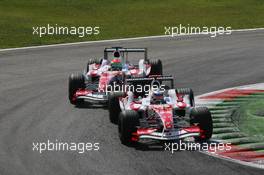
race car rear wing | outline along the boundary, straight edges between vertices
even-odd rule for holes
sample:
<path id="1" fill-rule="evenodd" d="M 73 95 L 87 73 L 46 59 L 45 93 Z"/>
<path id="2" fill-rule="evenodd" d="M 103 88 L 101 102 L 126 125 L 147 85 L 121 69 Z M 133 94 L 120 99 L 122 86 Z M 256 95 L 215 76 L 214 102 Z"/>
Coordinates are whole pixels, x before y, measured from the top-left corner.
<path id="1" fill-rule="evenodd" d="M 165 81 L 169 81 L 170 83 L 171 89 L 175 88 L 174 87 L 174 80 L 173 76 L 169 76 L 157 75 L 152 75 L 152 76 L 145 78 L 127 78 L 126 81 L 127 83 L 131 82 L 129 83 L 142 83 L 146 82 L 146 83 L 154 81 L 158 81 L 162 82 Z"/>
<path id="2" fill-rule="evenodd" d="M 121 53 L 127 53 L 132 52 L 137 53 L 141 52 L 144 53 L 144 59 L 147 60 L 147 48 L 129 48 L 117 47 L 113 47 L 111 48 L 105 48 L 104 51 L 104 58 L 107 59 L 108 59 L 108 53 L 120 52 Z"/>

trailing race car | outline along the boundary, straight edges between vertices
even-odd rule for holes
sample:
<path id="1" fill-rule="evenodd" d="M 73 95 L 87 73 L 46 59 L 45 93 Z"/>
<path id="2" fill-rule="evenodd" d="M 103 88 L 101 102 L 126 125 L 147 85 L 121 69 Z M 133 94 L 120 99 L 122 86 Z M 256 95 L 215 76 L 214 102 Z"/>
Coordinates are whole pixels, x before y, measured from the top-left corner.
<path id="1" fill-rule="evenodd" d="M 127 80 L 127 83 L 132 82 L 132 83 L 146 81 L 152 81 L 151 86 L 152 87 L 156 84 L 158 88 L 151 88 L 149 92 L 146 96 L 138 96 L 134 93 L 130 91 L 122 93 L 111 93 L 109 97 L 109 115 L 111 121 L 118 121 L 118 131 L 120 139 L 123 144 L 128 144 L 134 142 L 140 141 L 140 139 L 144 139 L 165 140 L 163 141 L 182 139 L 188 137 L 193 137 L 197 140 L 201 141 L 205 141 L 211 138 L 213 130 L 211 112 L 205 107 L 195 107 L 193 91 L 189 88 L 185 88 L 173 89 L 173 78 L 170 76 L 160 76 L 162 77 L 150 78 L 135 78 Z M 164 86 L 165 81 L 170 82 L 170 86 Z"/>
<path id="2" fill-rule="evenodd" d="M 115 47 L 111 48 L 105 48 L 104 53 L 104 58 L 100 59 L 90 59 L 83 74 L 71 74 L 69 78 L 69 99 L 72 104 L 77 105 L 83 101 L 87 101 L 91 103 L 103 104 L 107 104 L 108 98 L 108 92 L 113 90 L 114 86 L 117 85 L 121 86 L 126 78 L 137 77 L 148 77 L 152 75 L 162 75 L 162 64 L 161 60 L 151 60 L 147 58 L 147 48 L 130 48 Z M 134 53 L 138 54 L 140 53 L 144 53 L 144 58 L 138 60 L 138 57 L 129 58 L 128 54 Z M 138 62 L 135 64 L 132 63 L 133 60 Z M 112 54 L 111 58 L 109 58 L 109 54 Z"/>

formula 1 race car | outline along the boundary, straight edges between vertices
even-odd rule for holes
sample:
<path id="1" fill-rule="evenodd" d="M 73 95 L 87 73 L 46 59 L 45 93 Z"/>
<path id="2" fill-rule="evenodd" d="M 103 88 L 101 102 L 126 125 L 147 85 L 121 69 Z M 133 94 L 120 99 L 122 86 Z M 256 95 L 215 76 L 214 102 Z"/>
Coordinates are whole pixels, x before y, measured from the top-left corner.
<path id="1" fill-rule="evenodd" d="M 87 101 L 93 104 L 107 104 L 108 98 L 108 92 L 114 88 L 114 85 L 118 85 L 121 86 L 126 78 L 137 77 L 148 77 L 152 75 L 162 75 L 162 64 L 161 60 L 151 60 L 147 58 L 147 48 L 129 48 L 115 47 L 111 48 L 104 48 L 104 58 L 100 59 L 90 59 L 83 74 L 71 74 L 69 78 L 69 100 L 71 104 L 77 105 L 85 101 Z M 134 56 L 128 57 L 128 52 L 130 56 L 132 53 L 137 54 L 144 53 L 144 58 L 138 60 L 138 55 Z M 113 54 L 110 58 L 109 54 Z M 135 64 L 132 63 L 134 60 Z"/>
<path id="2" fill-rule="evenodd" d="M 110 120 L 114 121 L 118 120 L 118 131 L 120 139 L 123 144 L 128 144 L 134 142 L 140 141 L 140 139 L 150 139 L 168 141 L 192 137 L 200 141 L 205 141 L 211 138 L 213 130 L 211 112 L 205 107 L 195 107 L 193 91 L 189 88 L 185 88 L 173 89 L 173 78 L 170 76 L 161 76 L 154 78 L 134 78 L 127 80 L 127 83 L 131 82 L 134 83 L 139 83 L 152 81 L 150 91 L 144 96 L 135 95 L 135 92 L 130 91 L 121 93 L 119 92 L 112 92 L 109 97 L 111 101 L 109 99 L 109 112 Z M 164 86 L 165 81 L 170 82 L 170 88 L 168 85 Z M 158 88 L 152 88 L 156 83 Z"/>

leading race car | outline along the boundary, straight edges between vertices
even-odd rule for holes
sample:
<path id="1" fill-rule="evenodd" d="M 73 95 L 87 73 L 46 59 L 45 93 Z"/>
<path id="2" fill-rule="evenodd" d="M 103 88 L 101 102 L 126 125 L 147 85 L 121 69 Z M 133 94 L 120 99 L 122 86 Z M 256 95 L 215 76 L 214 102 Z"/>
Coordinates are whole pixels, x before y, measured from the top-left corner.
<path id="1" fill-rule="evenodd" d="M 113 88 L 116 88 L 116 85 L 120 87 L 124 82 L 125 78 L 138 77 L 148 77 L 152 75 L 162 75 L 162 64 L 161 60 L 151 60 L 147 58 L 147 48 L 130 48 L 115 47 L 111 48 L 104 48 L 104 57 L 101 59 L 90 59 L 85 70 L 82 74 L 71 74 L 69 78 L 69 100 L 71 104 L 77 105 L 83 102 L 83 101 L 87 101 L 91 103 L 102 104 L 104 105 L 107 104 L 108 98 L 108 92 L 113 90 Z M 136 53 L 136 54 L 143 53 L 145 58 L 138 59 L 138 55 L 131 58 L 127 54 Z M 131 63 L 136 60 L 136 64 Z"/>
<path id="2" fill-rule="evenodd" d="M 114 121 L 118 120 L 118 131 L 120 139 L 123 144 L 127 144 L 140 141 L 142 139 L 150 139 L 167 141 L 181 139 L 188 137 L 193 137 L 197 140 L 201 141 L 205 141 L 211 138 L 213 130 L 211 112 L 205 107 L 195 107 L 193 92 L 190 88 L 185 88 L 173 89 L 173 78 L 169 76 L 160 76 L 162 77 L 150 78 L 135 78 L 126 81 L 129 82 L 141 82 L 152 81 L 150 91 L 144 96 L 138 96 L 133 92 L 130 91 L 122 93 L 111 93 L 110 96 L 111 101 L 109 101 L 109 112 L 110 120 Z M 168 85 L 164 86 L 165 81 L 170 81 L 170 88 Z M 156 88 L 153 88 L 156 83 Z"/>

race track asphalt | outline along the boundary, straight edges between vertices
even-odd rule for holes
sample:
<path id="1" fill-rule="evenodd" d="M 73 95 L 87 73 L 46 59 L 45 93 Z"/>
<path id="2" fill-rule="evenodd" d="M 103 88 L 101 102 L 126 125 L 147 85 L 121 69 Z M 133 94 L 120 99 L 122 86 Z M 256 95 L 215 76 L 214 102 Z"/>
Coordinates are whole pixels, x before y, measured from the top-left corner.
<path id="1" fill-rule="evenodd" d="M 252 168 L 222 160 L 192 151 L 179 151 L 172 154 L 161 149 L 142 147 L 133 148 L 124 146 L 120 144 L 117 133 L 117 127 L 109 122 L 107 110 L 99 108 L 77 108 L 69 104 L 67 96 L 68 80 L 68 75 L 73 72 L 82 71 L 88 59 L 102 56 L 104 47 L 116 46 L 135 47 L 148 47 L 150 58 L 160 58 L 163 62 L 164 72 L 175 76 L 175 86 L 180 87 L 191 87 L 196 95 L 225 88 L 236 86 L 264 82 L 264 31 L 263 31 L 236 32 L 231 35 L 221 36 L 214 38 L 207 36 L 186 36 L 171 38 L 161 38 L 74 45 L 0 52 L 0 175 L 7 175 L 51 174 L 62 175 L 73 174 L 80 175 L 87 174 L 95 175 L 108 174 L 121 175 L 174 174 L 178 175 L 185 174 L 241 175 L 264 174 L 263 170 Z M 39 142 L 54 141 L 57 139 L 64 142 L 99 142 L 100 146 L 99 151 L 92 151 L 82 154 L 64 151 L 58 152 L 45 152 L 41 154 L 32 150 L 32 142 Z"/>

